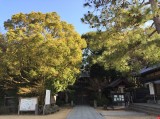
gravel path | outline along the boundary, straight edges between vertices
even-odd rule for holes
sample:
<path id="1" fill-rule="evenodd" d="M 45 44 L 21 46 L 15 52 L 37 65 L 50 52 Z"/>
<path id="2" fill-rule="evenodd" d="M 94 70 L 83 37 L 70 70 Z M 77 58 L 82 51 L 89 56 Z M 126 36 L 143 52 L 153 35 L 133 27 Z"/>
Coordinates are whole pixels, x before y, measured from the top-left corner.
<path id="1" fill-rule="evenodd" d="M 67 116 L 67 119 L 104 119 L 104 117 L 103 117 L 97 112 L 96 111 L 94 108 L 87 106 L 78 106 L 74 107 L 70 114 Z"/>

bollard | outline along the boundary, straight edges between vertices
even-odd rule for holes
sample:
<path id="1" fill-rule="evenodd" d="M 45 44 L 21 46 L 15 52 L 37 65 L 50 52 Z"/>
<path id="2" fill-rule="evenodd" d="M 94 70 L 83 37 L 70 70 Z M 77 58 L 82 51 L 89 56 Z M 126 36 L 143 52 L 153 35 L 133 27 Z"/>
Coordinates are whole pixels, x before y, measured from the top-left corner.
<path id="1" fill-rule="evenodd" d="M 71 102 L 71 106 L 73 107 L 74 106 L 73 99 Z"/>
<path id="2" fill-rule="evenodd" d="M 98 101 L 94 100 L 94 108 L 97 108 L 97 102 Z"/>

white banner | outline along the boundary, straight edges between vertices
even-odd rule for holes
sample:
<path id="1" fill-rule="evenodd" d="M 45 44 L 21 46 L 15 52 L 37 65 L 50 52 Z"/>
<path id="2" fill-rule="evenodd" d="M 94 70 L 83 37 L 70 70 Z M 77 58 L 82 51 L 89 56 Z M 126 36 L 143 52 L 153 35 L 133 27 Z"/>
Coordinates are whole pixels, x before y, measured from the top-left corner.
<path id="1" fill-rule="evenodd" d="M 45 105 L 46 105 L 50 104 L 51 92 L 50 90 L 46 90 L 45 101 Z"/>
<path id="2" fill-rule="evenodd" d="M 149 86 L 150 94 L 153 95 L 155 94 L 154 87 L 153 83 L 149 83 Z"/>

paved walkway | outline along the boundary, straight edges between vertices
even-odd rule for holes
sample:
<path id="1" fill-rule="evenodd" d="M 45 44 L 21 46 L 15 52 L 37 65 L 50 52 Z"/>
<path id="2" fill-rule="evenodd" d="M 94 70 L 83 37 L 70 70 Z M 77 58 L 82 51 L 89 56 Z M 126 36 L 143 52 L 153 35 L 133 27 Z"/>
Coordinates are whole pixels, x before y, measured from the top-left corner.
<path id="1" fill-rule="evenodd" d="M 77 106 L 73 108 L 73 109 L 67 117 L 67 119 L 104 119 L 103 116 L 102 116 L 97 112 L 96 111 L 94 108 L 87 106 Z"/>

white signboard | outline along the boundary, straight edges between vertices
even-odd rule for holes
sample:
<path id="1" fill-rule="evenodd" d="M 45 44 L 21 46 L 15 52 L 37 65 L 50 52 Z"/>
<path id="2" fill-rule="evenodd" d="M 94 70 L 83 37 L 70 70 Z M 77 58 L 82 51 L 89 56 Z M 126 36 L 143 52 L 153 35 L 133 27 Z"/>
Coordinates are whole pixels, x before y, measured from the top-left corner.
<path id="1" fill-rule="evenodd" d="M 117 102 L 118 101 L 119 102 L 123 102 L 124 100 L 124 95 L 120 94 L 116 94 L 118 95 L 114 95 L 114 101 Z"/>
<path id="2" fill-rule="evenodd" d="M 50 102 L 51 96 L 51 91 L 50 90 L 46 90 L 45 101 L 45 105 L 46 105 L 50 104 L 51 100 Z"/>
<path id="3" fill-rule="evenodd" d="M 149 86 L 150 94 L 153 95 L 155 94 L 154 87 L 153 83 L 149 83 Z"/>
<path id="4" fill-rule="evenodd" d="M 19 111 L 35 111 L 36 110 L 36 106 L 38 103 L 37 97 L 32 97 L 34 98 L 20 98 L 19 103 Z"/>

